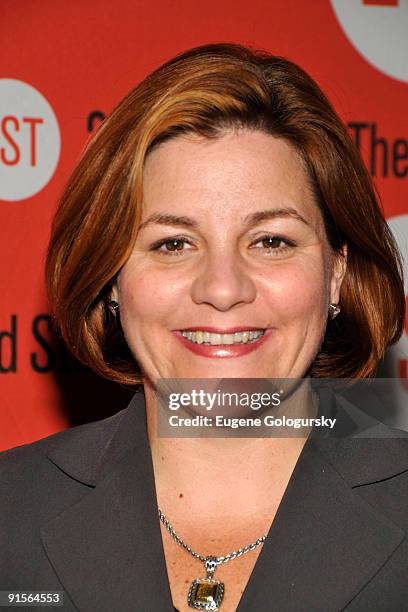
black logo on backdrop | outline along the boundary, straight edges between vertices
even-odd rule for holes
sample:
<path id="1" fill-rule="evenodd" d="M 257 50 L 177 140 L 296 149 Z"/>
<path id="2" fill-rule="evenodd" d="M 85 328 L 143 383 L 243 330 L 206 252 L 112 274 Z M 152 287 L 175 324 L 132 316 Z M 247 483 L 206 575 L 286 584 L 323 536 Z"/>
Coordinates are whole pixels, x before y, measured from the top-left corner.
<path id="1" fill-rule="evenodd" d="M 90 133 L 94 131 L 98 126 L 105 118 L 105 114 L 101 111 L 97 110 L 90 112 L 87 118 L 87 131 Z"/>
<path id="2" fill-rule="evenodd" d="M 408 176 L 408 140 L 403 138 L 390 139 L 381 134 L 376 123 L 361 122 L 348 122 L 348 127 L 353 140 L 366 161 L 369 171 L 373 177 L 390 177 L 403 178 Z"/>
<path id="3" fill-rule="evenodd" d="M 11 373 L 16 373 L 22 364 L 22 359 L 29 359 L 31 369 L 40 374 L 49 372 L 55 369 L 57 365 L 60 369 L 64 370 L 71 369 L 69 366 L 69 357 L 67 352 L 62 345 L 59 344 L 53 331 L 51 317 L 45 313 L 36 315 L 31 322 L 31 335 L 34 341 L 35 349 L 28 355 L 21 356 L 19 348 L 21 329 L 21 323 L 17 315 L 14 314 L 10 316 L 9 323 L 5 329 L 0 329 L 0 374 Z"/>

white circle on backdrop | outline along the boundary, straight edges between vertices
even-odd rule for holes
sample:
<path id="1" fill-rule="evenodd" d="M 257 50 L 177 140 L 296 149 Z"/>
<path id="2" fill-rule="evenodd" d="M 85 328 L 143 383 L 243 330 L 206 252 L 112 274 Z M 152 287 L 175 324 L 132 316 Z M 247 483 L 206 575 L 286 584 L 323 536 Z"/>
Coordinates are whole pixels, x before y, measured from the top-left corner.
<path id="1" fill-rule="evenodd" d="M 399 341 L 388 349 L 385 358 L 384 362 L 381 367 L 380 376 L 394 378 L 400 378 L 403 374 L 400 365 L 408 360 L 408 336 L 404 331 Z M 402 256 L 403 264 L 405 295 L 408 295 L 408 214 L 403 214 L 388 219 L 387 222 L 395 238 Z M 393 425 L 400 428 L 408 430 L 408 413 L 407 408 L 408 390 L 404 384 L 394 387 L 395 401 L 397 412 L 393 419 Z"/>
<path id="2" fill-rule="evenodd" d="M 61 146 L 60 129 L 54 112 L 47 100 L 37 89 L 22 81 L 14 79 L 0 79 L 0 200 L 13 201 L 23 200 L 32 196 L 41 191 L 53 176 L 59 160 Z"/>
<path id="3" fill-rule="evenodd" d="M 366 3 L 362 0 L 330 0 L 337 18 L 350 41 L 368 62 L 387 75 L 408 83 L 408 0 L 396 0 L 392 3 L 385 0 L 382 5 Z"/>
<path id="4" fill-rule="evenodd" d="M 403 263 L 404 284 L 405 294 L 407 297 L 408 293 L 408 214 L 401 215 L 389 218 L 387 222 L 395 238 L 402 257 Z M 408 337 L 406 333 L 403 333 L 398 343 L 393 347 L 390 350 L 401 358 L 404 357 L 408 360 Z"/>
<path id="5" fill-rule="evenodd" d="M 387 222 L 393 234 L 401 253 L 403 260 L 404 279 L 405 295 L 408 295 L 408 213 L 394 217 L 390 217 Z"/>

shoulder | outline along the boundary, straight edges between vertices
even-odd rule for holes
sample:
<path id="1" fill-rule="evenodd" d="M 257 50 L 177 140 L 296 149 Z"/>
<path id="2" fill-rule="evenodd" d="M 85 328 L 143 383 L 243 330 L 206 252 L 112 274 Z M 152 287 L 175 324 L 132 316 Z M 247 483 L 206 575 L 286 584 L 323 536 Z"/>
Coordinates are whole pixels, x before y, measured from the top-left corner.
<path id="1" fill-rule="evenodd" d="M 139 412 L 133 408 L 143 408 L 143 403 L 137 397 L 129 406 L 112 416 L 102 420 L 67 429 L 32 443 L 19 446 L 0 453 L 0 582 L 4 575 L 13 579 L 22 568 L 31 564 L 34 568 L 44 561 L 43 547 L 40 534 L 43 527 L 70 508 L 75 506 L 96 487 L 99 478 L 103 479 L 129 449 L 140 442 L 136 432 L 143 436 L 144 428 L 143 411 Z"/>
<path id="2" fill-rule="evenodd" d="M 30 559 L 34 565 L 38 565 L 42 558 L 42 545 L 40 539 L 40 531 L 42 526 L 63 512 L 67 508 L 76 504 L 89 492 L 92 486 L 86 483 L 87 474 L 97 466 L 102 449 L 107 445 L 123 415 L 119 413 L 112 417 L 62 431 L 32 443 L 16 447 L 0 453 L 0 576 L 14 578 L 13 570 L 10 570 L 14 565 L 20 569 Z M 64 469 L 64 459 L 68 468 Z"/>
<path id="3" fill-rule="evenodd" d="M 61 487 L 73 486 L 75 482 L 83 485 L 92 486 L 112 467 L 129 448 L 139 443 L 146 434 L 146 420 L 144 395 L 136 392 L 129 405 L 112 416 L 101 420 L 78 426 L 57 433 L 32 443 L 16 447 L 0 453 L 0 509 L 2 502 L 2 493 L 6 493 L 5 497 L 20 495 L 27 497 L 30 487 L 33 496 L 40 494 L 31 487 L 33 483 L 45 491 L 48 498 Z"/>
<path id="4" fill-rule="evenodd" d="M 64 459 L 70 465 L 73 473 L 78 472 L 80 481 L 82 467 L 82 474 L 88 474 L 99 465 L 101 457 L 124 415 L 125 409 L 111 417 L 98 421 L 70 428 L 34 442 L 15 447 L 0 453 L 0 513 L 18 506 L 22 509 L 25 505 L 34 504 L 35 499 L 49 500 L 53 496 L 68 494 L 67 486 L 75 486 L 72 482 L 67 483 L 66 475 L 70 470 L 63 472 Z"/>
<path id="5" fill-rule="evenodd" d="M 52 486 L 52 481 L 58 482 L 61 475 L 70 476 L 72 480 L 91 486 L 95 484 L 97 478 L 103 475 L 103 469 L 111 466 L 132 446 L 136 444 L 146 432 L 145 404 L 143 395 L 136 393 L 128 406 L 110 417 L 97 421 L 67 429 L 32 443 L 16 447 L 0 453 L 0 494 L 6 486 L 8 491 L 17 491 L 25 482 L 29 483 L 42 481 L 46 485 Z"/>
<path id="6" fill-rule="evenodd" d="M 40 463 L 45 460 L 49 451 L 57 451 L 68 447 L 73 451 L 81 448 L 90 450 L 89 445 L 95 440 L 103 438 L 115 429 L 123 416 L 124 409 L 113 416 L 97 421 L 77 426 L 58 432 L 34 442 L 17 446 L 7 450 L 0 452 L 0 481 L 8 474 L 16 473 L 21 474 L 32 471 Z"/>

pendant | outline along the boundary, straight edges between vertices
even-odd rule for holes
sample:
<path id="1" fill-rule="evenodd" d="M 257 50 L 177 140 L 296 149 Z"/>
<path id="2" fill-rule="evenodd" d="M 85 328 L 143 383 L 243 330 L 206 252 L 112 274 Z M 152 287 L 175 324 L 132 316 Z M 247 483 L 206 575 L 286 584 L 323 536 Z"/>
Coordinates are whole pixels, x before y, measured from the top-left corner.
<path id="1" fill-rule="evenodd" d="M 225 588 L 223 583 L 213 578 L 214 572 L 218 564 L 218 559 L 215 557 L 206 557 L 205 565 L 207 573 L 207 577 L 193 580 L 188 593 L 188 605 L 192 608 L 200 610 L 218 610 L 220 607 L 223 599 Z"/>

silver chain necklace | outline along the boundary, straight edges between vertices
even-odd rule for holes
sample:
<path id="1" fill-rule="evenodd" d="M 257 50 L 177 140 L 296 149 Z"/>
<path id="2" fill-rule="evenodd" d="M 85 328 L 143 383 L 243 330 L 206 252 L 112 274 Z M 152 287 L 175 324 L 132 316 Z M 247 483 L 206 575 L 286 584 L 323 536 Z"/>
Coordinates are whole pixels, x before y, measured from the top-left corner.
<path id="1" fill-rule="evenodd" d="M 255 549 L 265 541 L 267 535 L 263 535 L 254 542 L 243 547 L 224 556 L 203 556 L 192 550 L 175 531 L 169 521 L 159 507 L 158 514 L 160 519 L 167 530 L 175 541 L 194 557 L 204 563 L 206 572 L 206 578 L 198 578 L 192 581 L 187 598 L 189 607 L 201 610 L 219 610 L 224 596 L 225 588 L 225 584 L 213 578 L 214 573 L 218 565 L 232 560 Z"/>

